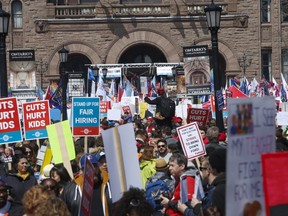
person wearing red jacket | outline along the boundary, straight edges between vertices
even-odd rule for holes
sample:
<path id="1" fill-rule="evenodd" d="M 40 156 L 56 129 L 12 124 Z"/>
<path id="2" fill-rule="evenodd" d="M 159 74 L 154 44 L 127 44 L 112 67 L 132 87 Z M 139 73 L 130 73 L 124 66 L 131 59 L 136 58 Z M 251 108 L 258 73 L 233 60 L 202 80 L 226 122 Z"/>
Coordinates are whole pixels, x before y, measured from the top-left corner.
<path id="1" fill-rule="evenodd" d="M 174 177 L 175 181 L 175 187 L 173 195 L 174 196 L 170 199 L 162 195 L 160 196 L 162 200 L 161 203 L 165 208 L 165 214 L 169 215 L 170 216 L 179 216 L 184 215 L 179 211 L 178 210 L 177 205 L 178 201 L 180 201 L 188 205 L 192 199 L 194 192 L 195 178 L 196 170 L 193 166 L 193 168 L 187 167 L 188 162 L 186 157 L 183 154 L 179 153 L 175 153 L 170 157 L 169 162 L 169 168 L 170 174 Z"/>

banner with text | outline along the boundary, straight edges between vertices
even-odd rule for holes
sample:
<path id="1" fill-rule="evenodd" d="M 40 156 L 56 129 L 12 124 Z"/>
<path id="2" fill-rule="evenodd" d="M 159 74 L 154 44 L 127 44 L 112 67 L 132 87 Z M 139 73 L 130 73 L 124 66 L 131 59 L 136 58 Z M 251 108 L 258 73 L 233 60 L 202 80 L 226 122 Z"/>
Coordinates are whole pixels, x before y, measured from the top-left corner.
<path id="1" fill-rule="evenodd" d="M 260 203 L 261 209 L 265 210 L 264 202 L 261 161 L 261 153 L 275 152 L 275 99 L 272 97 L 261 97 L 255 98 L 228 99 L 228 108 L 229 112 L 228 121 L 228 136 L 229 138 L 227 148 L 227 164 L 226 173 L 227 179 L 226 188 L 226 215 L 242 216 L 244 211 L 246 211 L 247 205 L 255 203 Z M 264 211 L 258 215 L 265 216 Z"/>
<path id="2" fill-rule="evenodd" d="M 16 142 L 22 142 L 23 138 L 22 137 L 22 133 L 18 110 L 17 99 L 13 97 L 14 98 L 6 98 L 0 99 L 0 144 L 4 144 Z"/>
<path id="3" fill-rule="evenodd" d="M 187 120 L 186 120 L 188 124 L 192 122 L 197 122 L 199 126 L 206 126 L 207 121 L 209 116 L 209 112 L 211 112 L 207 109 L 191 108 L 189 108 L 187 114 L 188 112 Z"/>
<path id="4" fill-rule="evenodd" d="M 204 142 L 203 142 L 198 126 L 196 122 L 194 122 L 177 128 L 177 132 L 182 146 L 182 148 L 188 160 L 197 158 L 206 154 Z"/>
<path id="5" fill-rule="evenodd" d="M 73 98 L 72 99 L 72 127 L 73 135 L 76 136 L 94 136 L 99 135 L 100 119 L 100 99 L 98 98 L 88 97 L 90 98 L 84 97 L 75 97 Z"/>
<path id="6" fill-rule="evenodd" d="M 41 101 L 32 102 L 24 103 L 23 106 L 23 115 L 24 131 L 24 135 L 26 140 L 38 139 L 47 138 L 48 134 L 46 128 L 47 125 L 50 125 L 49 100 L 45 100 Z"/>

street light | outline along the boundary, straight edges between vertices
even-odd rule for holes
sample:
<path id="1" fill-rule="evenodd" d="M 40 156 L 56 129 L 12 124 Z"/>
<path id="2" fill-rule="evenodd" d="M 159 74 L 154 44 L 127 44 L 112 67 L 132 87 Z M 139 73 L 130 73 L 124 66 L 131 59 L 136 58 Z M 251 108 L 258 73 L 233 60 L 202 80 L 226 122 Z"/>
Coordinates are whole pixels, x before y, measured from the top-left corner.
<path id="1" fill-rule="evenodd" d="M 245 77 L 246 72 L 246 68 L 250 66 L 252 62 L 252 59 L 248 59 L 246 55 L 246 53 L 244 53 L 243 56 L 238 58 L 238 62 L 239 66 L 243 69 L 243 73 Z"/>
<path id="2" fill-rule="evenodd" d="M 98 80 L 97 82 L 99 74 L 99 69 L 96 65 L 94 66 L 91 65 L 90 68 L 92 71 L 94 76 L 95 88 L 94 90 L 93 88 L 92 90 L 92 84 L 91 87 L 91 92 L 94 91 L 93 94 L 94 96 L 96 92 L 95 93 L 95 90 L 96 89 L 97 92 L 97 84 Z M 93 80 L 92 81 L 93 83 Z"/>
<path id="3" fill-rule="evenodd" d="M 177 67 L 175 66 L 173 66 L 172 69 L 173 80 L 176 81 Z"/>
<path id="4" fill-rule="evenodd" d="M 67 95 L 66 95 L 68 80 L 68 73 L 66 73 L 65 68 L 65 64 L 67 61 L 69 51 L 68 50 L 64 48 L 64 45 L 62 49 L 58 51 L 60 62 L 60 77 L 62 84 L 62 111 L 62 121 L 67 120 Z"/>
<path id="5" fill-rule="evenodd" d="M 208 27 L 210 31 L 211 35 L 212 49 L 213 71 L 214 81 L 214 94 L 215 104 L 216 120 L 216 124 L 220 131 L 224 131 L 223 115 L 222 110 L 219 110 L 218 105 L 217 92 L 221 90 L 221 75 L 219 72 L 219 61 L 218 40 L 218 36 L 217 36 L 220 25 L 221 16 L 222 8 L 219 6 L 214 4 L 213 0 L 212 0 L 211 4 L 203 9 L 206 15 Z"/>
<path id="6" fill-rule="evenodd" d="M 36 66 L 36 70 L 40 75 L 40 84 L 42 90 L 43 88 L 43 84 L 42 86 L 43 82 L 42 84 L 43 79 L 43 75 L 48 69 L 48 64 L 43 62 L 42 58 L 40 61 L 40 62 L 35 64 Z"/>
<path id="7" fill-rule="evenodd" d="M 1 97 L 8 97 L 7 77 L 7 71 L 6 52 L 6 37 L 8 33 L 9 22 L 10 14 L 2 10 L 2 4 L 0 1 L 0 63 L 1 61 L 0 68 L 0 77 L 1 83 L 0 87 L 1 93 Z"/>

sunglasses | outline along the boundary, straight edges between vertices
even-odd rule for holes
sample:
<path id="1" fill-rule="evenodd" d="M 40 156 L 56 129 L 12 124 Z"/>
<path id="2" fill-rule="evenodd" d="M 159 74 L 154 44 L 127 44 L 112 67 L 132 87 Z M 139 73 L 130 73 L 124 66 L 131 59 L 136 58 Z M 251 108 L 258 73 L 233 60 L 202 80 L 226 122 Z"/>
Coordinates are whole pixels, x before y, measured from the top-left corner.
<path id="1" fill-rule="evenodd" d="M 165 148 L 167 146 L 163 145 L 159 145 L 156 147 L 161 148 Z"/>
<path id="2" fill-rule="evenodd" d="M 199 167 L 200 171 L 203 171 L 208 169 L 208 167 Z"/>

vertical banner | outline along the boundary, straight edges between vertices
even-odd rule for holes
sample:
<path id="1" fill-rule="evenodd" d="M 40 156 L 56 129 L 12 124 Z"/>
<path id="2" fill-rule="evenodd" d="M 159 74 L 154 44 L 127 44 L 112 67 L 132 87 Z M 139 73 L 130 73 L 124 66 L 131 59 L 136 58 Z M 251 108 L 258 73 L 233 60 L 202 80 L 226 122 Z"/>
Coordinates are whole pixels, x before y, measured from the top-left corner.
<path id="1" fill-rule="evenodd" d="M 262 154 L 262 158 L 263 181 L 265 200 L 266 212 L 266 216 L 283 216 L 287 215 L 288 209 L 288 189 L 284 186 L 288 181 L 288 172 L 283 171 L 283 167 L 288 163 L 288 152 L 276 152 L 278 153 Z"/>
<path id="2" fill-rule="evenodd" d="M 0 144 L 6 144 L 16 142 L 22 142 L 23 138 L 22 137 L 22 133 L 20 121 L 19 116 L 17 100 L 14 96 L 13 98 L 6 98 L 0 99 Z"/>
<path id="3" fill-rule="evenodd" d="M 104 144 L 107 163 L 109 172 L 111 189 L 112 195 L 112 201 L 115 202 L 121 198 L 123 193 L 128 190 L 131 186 L 135 187 L 142 188 L 142 183 L 140 171 L 139 161 L 137 155 L 137 150 L 135 142 L 135 135 L 132 122 L 130 123 L 103 131 L 102 134 Z"/>
<path id="4" fill-rule="evenodd" d="M 240 216 L 244 215 L 243 212 L 247 212 L 252 213 L 246 215 L 257 215 L 264 216 L 264 200 L 261 163 L 261 154 L 275 151 L 275 101 L 273 97 L 260 97 L 256 98 L 228 99 L 228 108 L 229 112 L 228 121 L 228 132 L 229 142 L 227 146 L 227 163 L 226 174 L 227 178 L 226 185 L 226 215 Z M 253 209 L 248 206 L 257 204 L 261 210 L 262 214 L 252 214 Z"/>
<path id="5" fill-rule="evenodd" d="M 83 187 L 81 203 L 81 215 L 86 216 L 90 216 L 90 213 L 91 205 L 94 183 L 94 167 L 93 165 L 87 157 L 86 157 L 85 161 L 85 165 L 83 177 Z"/>
<path id="6" fill-rule="evenodd" d="M 185 82 L 186 88 L 190 86 L 198 85 L 199 86 L 207 84 L 210 80 L 206 78 L 209 77 L 210 69 L 210 63 L 209 59 L 208 46 L 206 45 L 196 45 L 198 46 L 183 47 L 183 54 L 184 66 Z"/>
<path id="7" fill-rule="evenodd" d="M 24 103 L 23 106 L 23 115 L 24 131 L 25 139 L 28 140 L 47 138 L 48 136 L 46 128 L 47 125 L 50 125 L 50 117 L 49 102 L 48 100 L 45 100 L 41 101 L 32 102 Z"/>
<path id="8" fill-rule="evenodd" d="M 73 98 L 72 99 L 72 125 L 73 135 L 76 136 L 94 136 L 99 135 L 100 119 L 100 99 L 98 98 L 86 97 L 75 97 Z"/>

